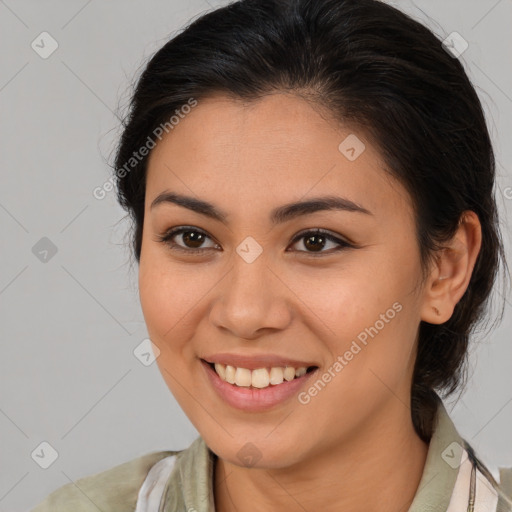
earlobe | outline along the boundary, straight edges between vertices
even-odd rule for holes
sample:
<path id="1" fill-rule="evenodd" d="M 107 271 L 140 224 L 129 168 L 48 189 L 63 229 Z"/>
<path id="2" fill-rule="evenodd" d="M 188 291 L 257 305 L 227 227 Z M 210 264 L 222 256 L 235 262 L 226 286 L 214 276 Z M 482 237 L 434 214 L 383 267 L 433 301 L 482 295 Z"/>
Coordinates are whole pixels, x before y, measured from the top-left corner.
<path id="1" fill-rule="evenodd" d="M 461 217 L 457 231 L 454 236 L 436 255 L 436 261 L 426 282 L 424 300 L 421 316 L 422 321 L 434 324 L 442 324 L 450 319 L 456 305 L 464 294 L 469 284 L 471 277 L 481 246 L 481 225 L 477 215 L 472 211 L 465 211 Z"/>

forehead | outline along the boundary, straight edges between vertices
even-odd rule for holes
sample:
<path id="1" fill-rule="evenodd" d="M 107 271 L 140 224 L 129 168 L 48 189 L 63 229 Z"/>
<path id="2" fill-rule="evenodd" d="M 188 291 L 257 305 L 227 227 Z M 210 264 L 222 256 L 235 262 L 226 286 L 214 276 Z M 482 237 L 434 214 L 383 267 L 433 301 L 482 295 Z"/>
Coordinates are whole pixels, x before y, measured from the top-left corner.
<path id="1" fill-rule="evenodd" d="M 385 171 L 383 160 L 375 147 L 361 133 L 328 119 L 324 111 L 304 99 L 292 94 L 275 93 L 250 102 L 234 99 L 219 94 L 202 100 L 167 133 L 151 152 L 149 160 L 146 193 L 146 202 L 166 189 L 199 196 L 214 201 L 219 195 L 227 199 L 226 209 L 241 207 L 256 203 L 262 206 L 296 200 L 305 196 L 337 193 L 361 204 L 371 211 L 393 208 L 410 209 L 410 199 L 402 186 Z"/>

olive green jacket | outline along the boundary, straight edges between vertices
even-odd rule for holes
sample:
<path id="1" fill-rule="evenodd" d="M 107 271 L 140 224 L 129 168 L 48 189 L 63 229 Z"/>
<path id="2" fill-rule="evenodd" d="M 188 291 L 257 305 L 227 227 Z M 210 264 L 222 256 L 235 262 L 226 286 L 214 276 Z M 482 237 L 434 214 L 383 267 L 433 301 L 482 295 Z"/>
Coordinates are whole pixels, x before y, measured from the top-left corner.
<path id="1" fill-rule="evenodd" d="M 198 437 L 187 449 L 176 451 L 161 451 L 148 454 L 60 487 L 34 508 L 33 512 L 214 512 L 213 475 L 215 456 L 209 449 L 202 438 Z M 439 407 L 436 427 L 432 436 L 422 477 L 416 494 L 408 512 L 512 512 L 512 469 L 500 469 L 500 486 L 496 483 L 492 475 L 474 454 L 469 444 L 459 436 L 442 403 Z"/>

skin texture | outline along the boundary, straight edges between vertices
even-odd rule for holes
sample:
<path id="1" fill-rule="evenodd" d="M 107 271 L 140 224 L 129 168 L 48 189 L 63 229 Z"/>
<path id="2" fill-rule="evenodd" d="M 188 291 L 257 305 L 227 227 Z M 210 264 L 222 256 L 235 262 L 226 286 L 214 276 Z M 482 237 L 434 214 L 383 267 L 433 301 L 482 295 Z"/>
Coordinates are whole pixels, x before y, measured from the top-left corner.
<path id="1" fill-rule="evenodd" d="M 293 94 L 275 93 L 250 104 L 218 94 L 202 100 L 151 152 L 148 168 L 139 285 L 141 303 L 150 338 L 160 351 L 157 363 L 172 394 L 217 457 L 214 474 L 216 511 L 220 512 L 268 510 L 381 511 L 406 510 L 418 488 L 428 448 L 414 432 L 409 406 L 411 381 L 420 319 L 437 324 L 448 320 L 467 287 L 482 240 L 477 215 L 468 211 L 453 241 L 432 265 L 427 279 L 423 282 L 411 202 L 404 188 L 384 171 L 379 154 L 364 136 L 327 120 L 315 106 Z M 310 402 L 304 405 L 294 397 L 269 411 L 257 413 L 240 411 L 223 402 L 212 389 L 199 359 L 220 352 L 249 355 L 274 354 L 312 362 L 325 372 L 361 332 L 373 325 L 396 302 L 402 308 Z M 372 212 L 318 211 L 275 226 L 269 220 L 270 211 L 278 205 L 325 195 L 343 196 Z M 150 208 L 152 200 L 166 190 L 207 200 L 229 214 L 227 225 L 180 206 L 166 203 Z M 293 241 L 301 230 L 323 228 L 339 239 L 351 242 L 356 246 L 336 251 L 337 243 L 326 241 L 321 255 L 305 243 L 307 237 Z M 202 245 L 190 245 L 180 233 L 172 241 L 191 253 L 175 250 L 157 238 L 175 226 L 192 226 L 207 234 Z M 353 132 L 367 147 L 357 159 L 351 162 L 338 149 L 339 144 Z M 264 250 L 256 260 L 248 264 L 235 250 L 250 235 Z M 253 467 L 245 467 L 236 454 L 250 440 L 262 456 Z M 194 256 L 193 247 L 208 248 L 206 252 Z"/>

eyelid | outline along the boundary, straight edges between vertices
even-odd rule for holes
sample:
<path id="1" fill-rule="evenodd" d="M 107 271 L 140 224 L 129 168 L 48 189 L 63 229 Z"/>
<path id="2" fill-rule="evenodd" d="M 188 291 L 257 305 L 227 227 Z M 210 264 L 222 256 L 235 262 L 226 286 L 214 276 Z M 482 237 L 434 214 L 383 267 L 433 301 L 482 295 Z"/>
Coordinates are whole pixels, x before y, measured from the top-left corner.
<path id="1" fill-rule="evenodd" d="M 297 253 L 315 257 L 318 256 L 329 255 L 341 250 L 352 248 L 357 248 L 357 244 L 354 243 L 342 236 L 335 234 L 328 230 L 320 228 L 307 228 L 297 233 L 293 238 L 289 246 L 294 245 L 302 238 L 309 234 L 314 235 L 322 235 L 330 241 L 338 245 L 338 247 L 327 251 L 314 252 L 301 250 L 291 251 Z M 157 236 L 157 241 L 168 245 L 171 250 L 176 250 L 193 255 L 203 253 L 215 249 L 210 247 L 208 248 L 197 248 L 195 249 L 183 247 L 175 243 L 170 244 L 169 240 L 174 237 L 188 231 L 197 232 L 212 240 L 218 245 L 214 238 L 205 231 L 195 226 L 182 225 L 171 228 L 162 234 Z M 286 252 L 290 252 L 287 248 Z"/>
<path id="2" fill-rule="evenodd" d="M 183 225 L 174 227 L 167 230 L 162 234 L 157 235 L 157 241 L 161 242 L 169 246 L 170 250 L 176 250 L 184 252 L 190 254 L 197 254 L 205 252 L 210 250 L 213 248 L 200 248 L 194 249 L 186 248 L 182 247 L 177 244 L 173 243 L 171 247 L 169 240 L 174 237 L 188 231 L 193 231 L 201 234 L 213 240 L 215 240 L 207 232 L 199 228 L 192 226 Z"/>
<path id="3" fill-rule="evenodd" d="M 356 244 L 352 242 L 348 239 L 340 235 L 334 233 L 328 230 L 321 228 L 306 228 L 295 235 L 292 241 L 291 245 L 294 245 L 297 241 L 303 237 L 308 234 L 313 234 L 324 235 L 327 239 L 336 243 L 346 248 L 351 247 L 355 248 Z M 297 251 L 300 252 L 305 252 L 309 254 L 316 254 L 313 252 L 309 253 L 306 251 Z M 327 253 L 327 250 L 322 252 Z"/>

